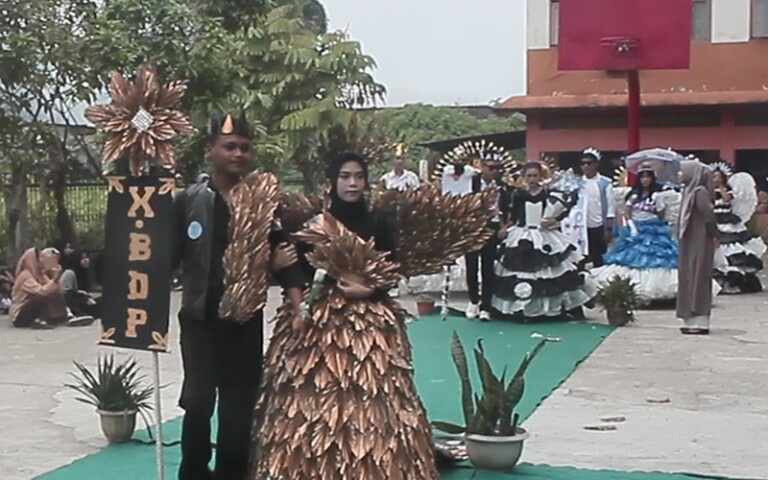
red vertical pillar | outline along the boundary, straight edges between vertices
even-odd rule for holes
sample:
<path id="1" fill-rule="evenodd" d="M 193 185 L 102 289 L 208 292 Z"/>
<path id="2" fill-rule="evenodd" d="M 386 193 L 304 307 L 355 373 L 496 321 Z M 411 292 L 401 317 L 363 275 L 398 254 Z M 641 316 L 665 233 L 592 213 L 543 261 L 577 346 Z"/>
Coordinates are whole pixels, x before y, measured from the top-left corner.
<path id="1" fill-rule="evenodd" d="M 640 104 L 640 96 L 641 92 L 640 87 L 639 70 L 630 70 L 627 72 L 628 94 L 628 153 L 630 154 L 640 150 L 640 123 L 641 119 Z"/>

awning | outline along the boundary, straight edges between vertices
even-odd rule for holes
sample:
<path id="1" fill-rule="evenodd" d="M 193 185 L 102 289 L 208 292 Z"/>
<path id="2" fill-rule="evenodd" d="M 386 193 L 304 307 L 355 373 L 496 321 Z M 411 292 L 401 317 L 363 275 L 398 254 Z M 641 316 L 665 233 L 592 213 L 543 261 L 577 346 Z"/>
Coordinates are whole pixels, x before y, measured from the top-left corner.
<path id="1" fill-rule="evenodd" d="M 562 95 L 540 96 L 516 96 L 508 99 L 498 108 L 504 110 L 513 110 L 521 112 L 539 110 L 594 108 L 598 109 L 627 107 L 628 98 L 626 94 L 597 94 L 595 95 Z M 649 93 L 641 95 L 641 105 L 647 107 L 686 106 L 741 105 L 768 103 L 768 91 L 725 91 L 723 92 L 691 92 L 669 93 Z"/>

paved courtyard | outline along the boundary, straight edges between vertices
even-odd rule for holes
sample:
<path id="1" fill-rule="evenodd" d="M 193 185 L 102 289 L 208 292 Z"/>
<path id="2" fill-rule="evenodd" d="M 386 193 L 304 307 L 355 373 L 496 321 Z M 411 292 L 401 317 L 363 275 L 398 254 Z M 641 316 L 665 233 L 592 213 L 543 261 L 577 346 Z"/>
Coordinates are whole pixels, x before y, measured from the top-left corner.
<path id="1" fill-rule="evenodd" d="M 714 315 L 714 332 L 710 337 L 682 337 L 672 311 L 640 311 L 637 325 L 616 330 L 538 410 L 525 425 L 534 434 L 525 451 L 523 461 L 581 468 L 681 472 L 755 479 L 768 478 L 765 448 L 768 443 L 768 347 L 768 293 L 745 296 L 719 297 Z M 5 317 L 0 318 L 0 428 L 5 433 L 0 441 L 0 480 L 29 479 L 97 451 L 105 445 L 94 409 L 73 400 L 73 395 L 64 388 L 74 359 L 93 366 L 98 352 L 115 352 L 120 358 L 135 355 L 151 375 L 152 359 L 149 353 L 107 349 L 96 345 L 98 326 L 40 331 L 13 329 Z M 181 414 L 176 405 L 181 376 L 176 323 L 172 321 L 172 353 L 160 356 L 165 419 Z M 621 417 L 625 420 L 612 424 L 616 430 L 592 430 L 584 427 L 607 424 L 599 420 L 605 417 Z M 595 311 L 587 316 L 602 322 L 602 313 Z M 173 310 L 178 307 L 179 295 L 174 293 Z M 268 311 L 274 312 L 276 291 Z M 413 308 L 413 300 L 405 297 L 404 302 Z"/>

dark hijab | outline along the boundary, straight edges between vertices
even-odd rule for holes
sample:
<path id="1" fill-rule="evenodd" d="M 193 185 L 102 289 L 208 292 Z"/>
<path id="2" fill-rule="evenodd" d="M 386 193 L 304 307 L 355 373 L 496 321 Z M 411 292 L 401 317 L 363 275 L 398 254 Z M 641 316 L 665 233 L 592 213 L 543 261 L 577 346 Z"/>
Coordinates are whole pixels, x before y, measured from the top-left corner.
<path id="1" fill-rule="evenodd" d="M 326 178 L 331 183 L 330 196 L 331 201 L 329 211 L 331 215 L 340 221 L 350 230 L 366 241 L 374 237 L 377 250 L 381 251 L 394 252 L 394 242 L 389 228 L 384 219 L 377 219 L 373 212 L 369 211 L 367 203 L 364 196 L 354 203 L 343 201 L 337 193 L 337 183 L 343 164 L 350 162 L 356 162 L 362 167 L 367 188 L 369 184 L 367 164 L 361 156 L 355 153 L 343 153 L 331 161 L 326 167 Z"/>
<path id="2" fill-rule="evenodd" d="M 58 238 L 50 245 L 51 247 L 57 249 L 60 255 L 59 258 L 59 263 L 63 269 L 67 269 L 67 259 L 65 253 L 66 247 L 72 244 L 70 242 L 62 238 Z"/>
<path id="3" fill-rule="evenodd" d="M 76 250 L 66 257 L 64 268 L 71 270 L 75 273 L 79 290 L 90 292 L 91 286 L 89 270 L 85 268 L 81 265 L 81 261 L 84 256 L 88 256 L 86 252 L 81 250 Z"/>

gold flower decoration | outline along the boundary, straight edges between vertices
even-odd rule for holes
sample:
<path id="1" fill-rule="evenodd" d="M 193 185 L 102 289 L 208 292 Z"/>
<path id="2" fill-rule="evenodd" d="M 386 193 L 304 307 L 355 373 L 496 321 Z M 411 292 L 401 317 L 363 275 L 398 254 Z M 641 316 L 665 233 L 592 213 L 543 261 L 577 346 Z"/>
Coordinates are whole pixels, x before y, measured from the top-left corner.
<path id="1" fill-rule="evenodd" d="M 144 169 L 148 158 L 152 158 L 159 164 L 169 169 L 174 167 L 176 161 L 172 140 L 177 134 L 187 134 L 195 131 L 187 116 L 180 112 L 172 109 L 181 99 L 186 89 L 184 82 L 177 81 L 164 85 L 160 84 L 154 68 L 145 65 L 140 67 L 132 83 L 116 71 L 111 74 L 111 82 L 109 88 L 112 104 L 91 106 L 86 111 L 86 117 L 109 134 L 103 150 L 104 161 L 109 164 L 128 154 L 131 171 L 135 176 Z"/>

